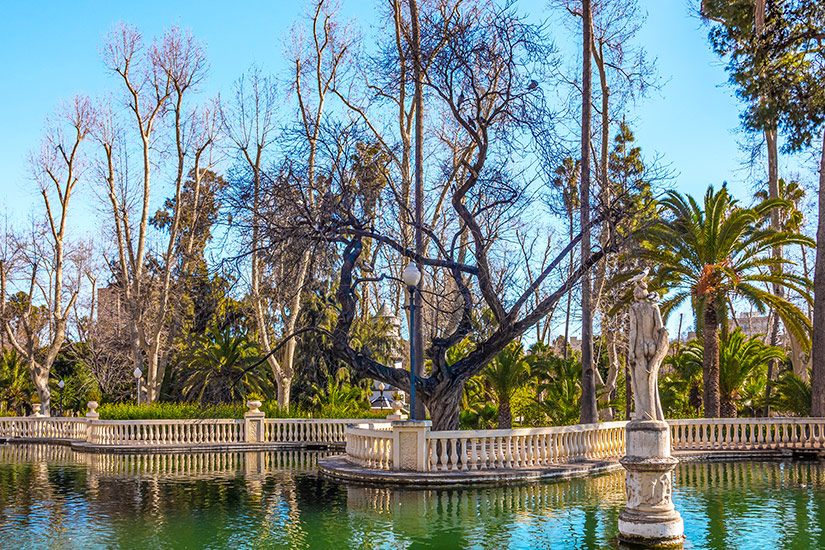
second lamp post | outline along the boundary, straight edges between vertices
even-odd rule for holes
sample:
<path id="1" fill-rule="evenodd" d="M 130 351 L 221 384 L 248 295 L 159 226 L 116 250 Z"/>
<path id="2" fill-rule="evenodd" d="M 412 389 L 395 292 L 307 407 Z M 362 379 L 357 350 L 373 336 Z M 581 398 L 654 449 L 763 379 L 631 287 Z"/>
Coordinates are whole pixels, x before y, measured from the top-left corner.
<path id="1" fill-rule="evenodd" d="M 408 288 L 410 296 L 409 310 L 410 314 L 409 323 L 410 341 L 410 399 L 409 416 L 410 420 L 416 420 L 415 410 L 416 406 L 415 392 L 416 378 L 415 372 L 418 358 L 416 356 L 415 343 L 415 290 L 421 279 L 421 272 L 414 263 L 410 263 L 404 270 L 402 274 L 402 279 L 404 283 Z"/>
<path id="2" fill-rule="evenodd" d="M 135 377 L 136 381 L 136 401 L 138 405 L 140 405 L 141 399 L 140 392 L 141 394 L 141 382 L 142 372 L 140 368 L 137 366 L 133 372 L 133 376 Z"/>

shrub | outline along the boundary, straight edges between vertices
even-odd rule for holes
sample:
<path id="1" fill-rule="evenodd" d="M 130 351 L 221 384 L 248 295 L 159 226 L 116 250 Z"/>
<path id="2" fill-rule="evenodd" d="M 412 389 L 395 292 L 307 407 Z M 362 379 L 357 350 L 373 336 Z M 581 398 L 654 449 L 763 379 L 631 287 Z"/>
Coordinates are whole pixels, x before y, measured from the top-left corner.
<path id="1" fill-rule="evenodd" d="M 157 402 L 139 406 L 132 403 L 106 403 L 97 408 L 101 419 L 110 420 L 130 420 L 181 419 L 208 418 L 242 418 L 244 413 L 247 409 L 242 405 L 223 404 L 208 406 L 202 406 L 196 403 L 174 403 Z"/>
<path id="2" fill-rule="evenodd" d="M 245 404 L 222 404 L 206 406 L 195 403 L 178 403 L 156 402 L 139 406 L 133 403 L 104 403 L 97 409 L 101 419 L 108 420 L 146 420 L 169 419 L 226 418 L 243 418 L 243 414 L 248 410 Z M 355 410 L 350 407 L 338 408 L 334 406 L 326 406 L 312 412 L 306 411 L 298 407 L 291 407 L 287 409 L 280 408 L 273 402 L 267 402 L 261 408 L 268 418 L 351 418 L 382 419 L 386 417 L 386 412 L 374 412 L 367 408 Z"/>

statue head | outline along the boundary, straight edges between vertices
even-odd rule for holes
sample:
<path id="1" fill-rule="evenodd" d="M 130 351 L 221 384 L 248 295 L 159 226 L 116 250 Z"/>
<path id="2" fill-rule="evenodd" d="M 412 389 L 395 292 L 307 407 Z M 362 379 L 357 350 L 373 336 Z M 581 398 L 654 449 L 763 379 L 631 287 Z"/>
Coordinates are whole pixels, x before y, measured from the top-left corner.
<path id="1" fill-rule="evenodd" d="M 634 299 L 637 301 L 645 301 L 649 294 L 647 283 L 646 279 L 642 279 L 637 281 L 633 291 Z"/>

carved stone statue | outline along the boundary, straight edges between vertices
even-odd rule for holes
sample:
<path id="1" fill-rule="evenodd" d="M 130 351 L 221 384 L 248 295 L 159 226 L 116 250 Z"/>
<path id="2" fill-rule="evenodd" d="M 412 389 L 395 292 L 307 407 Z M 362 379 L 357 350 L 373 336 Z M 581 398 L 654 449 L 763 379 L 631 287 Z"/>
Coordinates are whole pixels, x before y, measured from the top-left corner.
<path id="1" fill-rule="evenodd" d="M 660 366 L 668 350 L 668 334 L 663 324 L 655 293 L 649 293 L 645 278 L 649 270 L 630 280 L 636 283 L 634 289 L 634 302 L 630 308 L 630 328 L 628 346 L 628 356 L 637 416 L 626 425 L 626 456 L 619 460 L 626 470 L 627 507 L 619 515 L 619 541 L 647 547 L 681 548 L 684 537 L 683 519 L 675 509 L 671 496 L 672 471 L 679 461 L 671 455 L 670 428 L 663 415 L 658 389 L 658 374 Z"/>
<path id="2" fill-rule="evenodd" d="M 634 290 L 634 302 L 629 309 L 630 323 L 628 360 L 630 364 L 631 378 L 635 402 L 636 420 L 664 420 L 658 389 L 658 372 L 661 364 L 668 351 L 668 335 L 663 323 L 658 305 L 651 301 L 651 295 L 648 290 L 646 281 L 642 276 L 636 283 Z"/>

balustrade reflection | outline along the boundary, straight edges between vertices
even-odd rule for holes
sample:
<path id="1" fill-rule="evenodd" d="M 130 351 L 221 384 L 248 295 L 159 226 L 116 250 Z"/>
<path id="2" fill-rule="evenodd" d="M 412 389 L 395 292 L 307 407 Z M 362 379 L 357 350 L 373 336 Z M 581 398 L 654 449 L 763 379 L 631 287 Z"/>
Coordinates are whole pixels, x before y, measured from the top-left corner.
<path id="1" fill-rule="evenodd" d="M 264 476 L 282 471 L 314 471 L 320 458 L 334 453 L 327 451 L 314 451 L 299 449 L 280 451 L 205 452 L 148 454 L 121 454 L 77 452 L 66 446 L 30 443 L 0 445 L 0 464 L 21 462 L 40 463 L 86 467 L 89 473 L 98 476 L 135 476 L 148 475 L 171 479 L 210 479 L 218 477 L 235 477 L 240 474 Z"/>

